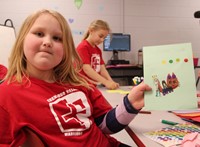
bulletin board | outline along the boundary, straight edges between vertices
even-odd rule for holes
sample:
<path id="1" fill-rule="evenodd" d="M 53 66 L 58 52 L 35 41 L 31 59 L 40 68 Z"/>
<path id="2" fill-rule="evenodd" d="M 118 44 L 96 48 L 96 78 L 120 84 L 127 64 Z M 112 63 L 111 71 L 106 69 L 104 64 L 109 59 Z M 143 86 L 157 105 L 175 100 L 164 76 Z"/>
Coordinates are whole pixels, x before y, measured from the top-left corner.
<path id="1" fill-rule="evenodd" d="M 0 64 L 2 64 L 7 67 L 8 67 L 8 59 L 10 55 L 12 47 L 15 41 L 16 37 L 15 28 L 14 28 L 12 20 L 8 19 L 7 19 L 4 24 L 0 24 Z"/>

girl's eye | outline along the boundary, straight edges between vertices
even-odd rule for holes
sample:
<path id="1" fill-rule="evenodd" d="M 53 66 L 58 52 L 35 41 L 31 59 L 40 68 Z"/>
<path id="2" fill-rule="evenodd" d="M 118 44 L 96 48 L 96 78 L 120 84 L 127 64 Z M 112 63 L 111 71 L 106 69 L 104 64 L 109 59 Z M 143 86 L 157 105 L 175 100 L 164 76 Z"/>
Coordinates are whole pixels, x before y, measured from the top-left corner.
<path id="1" fill-rule="evenodd" d="M 40 37 L 43 37 L 45 35 L 41 32 L 36 32 L 35 34 Z"/>
<path id="2" fill-rule="evenodd" d="M 103 35 L 99 35 L 100 38 L 104 38 L 104 36 Z"/>
<path id="3" fill-rule="evenodd" d="M 55 36 L 52 38 L 56 41 L 57 41 L 61 42 L 62 40 L 62 38 L 57 36 Z"/>

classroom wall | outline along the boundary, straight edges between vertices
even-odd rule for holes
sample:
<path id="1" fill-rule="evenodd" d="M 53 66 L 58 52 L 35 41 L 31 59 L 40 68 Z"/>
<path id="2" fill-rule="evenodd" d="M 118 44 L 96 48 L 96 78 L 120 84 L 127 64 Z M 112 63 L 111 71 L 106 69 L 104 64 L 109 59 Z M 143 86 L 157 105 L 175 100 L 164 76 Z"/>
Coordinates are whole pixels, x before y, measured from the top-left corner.
<path id="1" fill-rule="evenodd" d="M 199 20 L 195 19 L 193 15 L 195 11 L 200 10 L 200 1 L 198 0 L 139 0 L 125 0 L 124 3 L 124 31 L 132 34 L 132 46 L 134 51 L 144 46 L 155 45 L 169 44 L 174 43 L 191 42 L 193 47 L 194 56 L 200 57 L 200 45 L 199 41 L 200 35 L 200 27 Z"/>
<path id="2" fill-rule="evenodd" d="M 53 9 L 58 11 L 63 14 L 70 24 L 76 46 L 81 41 L 83 33 L 85 32 L 90 22 L 95 19 L 105 19 L 110 25 L 113 32 L 119 32 L 130 33 L 132 36 L 132 49 L 131 53 L 120 53 L 120 58 L 125 58 L 133 63 L 137 63 L 137 51 L 144 46 L 186 42 L 192 42 L 193 48 L 194 56 L 200 56 L 200 46 L 199 42 L 200 34 L 200 25 L 198 20 L 193 17 L 194 12 L 200 9 L 200 1 L 198 0 L 150 0 L 76 0 L 82 2 L 81 6 L 76 5 L 75 0 L 47 0 L 43 1 L 39 0 L 1 0 L 0 11 L 1 15 L 0 19 L 0 23 L 3 24 L 5 20 L 9 18 L 14 21 L 13 22 L 17 32 L 18 31 L 24 19 L 31 13 L 36 10 L 43 8 Z M 110 59 L 112 53 L 106 52 L 102 52 L 106 61 Z M 101 49 L 102 45 L 100 45 Z"/>
<path id="3" fill-rule="evenodd" d="M 12 20 L 16 30 L 17 33 L 25 18 L 34 11 L 45 8 L 47 9 L 51 9 L 59 11 L 60 13 L 64 15 L 64 16 L 68 22 L 71 28 L 74 39 L 76 45 L 80 42 L 87 28 L 92 21 L 96 19 L 102 19 L 108 22 L 113 32 L 122 32 L 123 19 L 122 12 L 122 1 L 120 0 L 41 0 L 14 0 L 16 1 L 10 0 L 1 0 L 0 11 L 1 15 L 0 20 L 0 24 L 4 24 L 5 20 L 9 18 L 10 19 Z M 105 62 L 106 61 L 111 57 L 111 53 L 107 53 L 104 54 L 105 58 Z M 102 48 L 102 45 L 99 46 Z M 74 2 L 77 1 L 77 3 Z"/>
<path id="4" fill-rule="evenodd" d="M 80 41 L 90 22 L 96 19 L 102 19 L 108 22 L 113 32 L 119 32 L 130 33 L 132 37 L 131 43 L 132 51 L 128 52 L 119 53 L 119 58 L 129 60 L 133 64 L 137 64 L 137 52 L 144 46 L 168 44 L 176 43 L 191 42 L 193 47 L 193 52 L 195 57 L 200 57 L 200 25 L 199 20 L 194 18 L 193 15 L 195 11 L 200 10 L 200 0 L 41 0 L 14 0 L 1 0 L 0 11 L 1 15 L 0 20 L 0 24 L 3 24 L 6 19 L 12 19 L 17 33 L 23 21 L 31 12 L 42 8 L 46 8 L 56 10 L 63 14 L 69 23 L 71 28 L 76 46 Z M 112 53 L 108 52 L 103 52 L 103 55 L 106 62 L 112 57 Z M 101 49 L 102 45 L 100 45 Z"/>

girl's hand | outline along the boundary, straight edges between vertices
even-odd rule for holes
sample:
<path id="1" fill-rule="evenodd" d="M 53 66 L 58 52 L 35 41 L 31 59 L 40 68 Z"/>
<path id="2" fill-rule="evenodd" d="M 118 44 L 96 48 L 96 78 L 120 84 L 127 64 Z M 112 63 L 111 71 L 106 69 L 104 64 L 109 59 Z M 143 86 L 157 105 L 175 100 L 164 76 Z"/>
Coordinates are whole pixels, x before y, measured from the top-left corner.
<path id="1" fill-rule="evenodd" d="M 150 87 L 146 84 L 143 82 L 141 83 L 137 86 L 133 87 L 131 91 L 128 95 L 128 98 L 133 107 L 138 110 L 142 108 L 143 106 L 144 108 L 144 92 L 146 91 L 150 91 L 152 90 L 151 87 Z"/>
<path id="2" fill-rule="evenodd" d="M 112 90 L 119 88 L 119 84 L 113 81 L 107 81 L 105 85 L 106 88 Z"/>

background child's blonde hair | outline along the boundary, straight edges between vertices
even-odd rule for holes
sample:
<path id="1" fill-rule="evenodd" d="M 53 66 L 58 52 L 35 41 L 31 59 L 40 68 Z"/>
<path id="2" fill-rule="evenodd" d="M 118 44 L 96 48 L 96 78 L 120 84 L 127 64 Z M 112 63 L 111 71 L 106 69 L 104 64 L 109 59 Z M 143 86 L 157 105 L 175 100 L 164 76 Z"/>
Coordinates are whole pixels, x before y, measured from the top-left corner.
<path id="1" fill-rule="evenodd" d="M 86 33 L 84 35 L 83 40 L 87 39 L 87 38 L 89 35 L 89 31 L 92 30 L 97 30 L 101 29 L 106 30 L 109 32 L 111 31 L 109 26 L 108 23 L 102 20 L 93 20 L 95 21 L 91 22 L 91 24 L 90 24 L 88 29 Z"/>
<path id="2" fill-rule="evenodd" d="M 6 80 L 7 78 L 9 83 L 15 81 L 16 81 L 21 84 L 25 77 L 29 82 L 28 77 L 29 77 L 27 69 L 26 71 L 27 61 L 25 55 L 24 57 L 23 46 L 24 40 L 27 34 L 38 17 L 43 14 L 49 14 L 56 18 L 60 25 L 63 36 L 62 37 L 63 44 L 64 54 L 62 61 L 53 69 L 53 80 L 61 84 L 68 83 L 74 85 L 83 85 L 87 87 L 88 87 L 88 85 L 84 78 L 82 78 L 79 74 L 79 72 L 82 67 L 81 59 L 79 57 L 75 49 L 75 47 L 70 28 L 65 18 L 59 13 L 55 11 L 51 10 L 45 10 L 40 10 L 26 18 L 22 26 L 16 39 L 16 41 L 13 47 L 9 61 L 8 74 L 7 72 L 6 78 Z"/>

